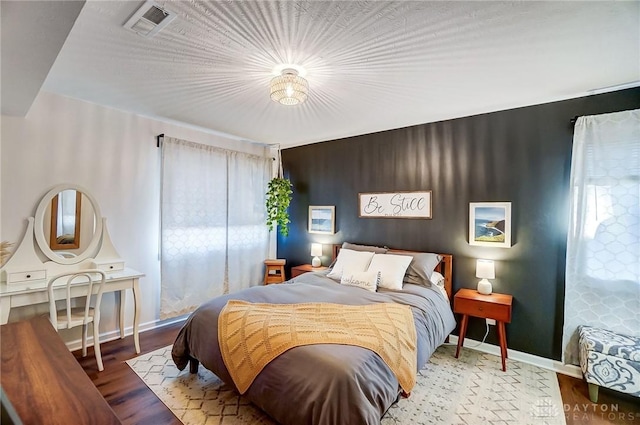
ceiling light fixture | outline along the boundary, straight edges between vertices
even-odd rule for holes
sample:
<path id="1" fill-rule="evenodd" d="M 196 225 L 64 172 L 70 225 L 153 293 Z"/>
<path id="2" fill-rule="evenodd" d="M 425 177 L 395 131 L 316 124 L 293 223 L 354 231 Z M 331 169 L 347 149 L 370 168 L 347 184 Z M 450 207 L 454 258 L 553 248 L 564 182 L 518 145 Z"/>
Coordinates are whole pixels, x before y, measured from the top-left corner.
<path id="1" fill-rule="evenodd" d="M 287 68 L 282 70 L 281 75 L 273 78 L 270 84 L 270 96 L 272 100 L 281 104 L 289 106 L 303 103 L 308 97 L 309 86 L 307 80 L 300 76 L 299 77 L 298 71 L 292 68 Z"/>

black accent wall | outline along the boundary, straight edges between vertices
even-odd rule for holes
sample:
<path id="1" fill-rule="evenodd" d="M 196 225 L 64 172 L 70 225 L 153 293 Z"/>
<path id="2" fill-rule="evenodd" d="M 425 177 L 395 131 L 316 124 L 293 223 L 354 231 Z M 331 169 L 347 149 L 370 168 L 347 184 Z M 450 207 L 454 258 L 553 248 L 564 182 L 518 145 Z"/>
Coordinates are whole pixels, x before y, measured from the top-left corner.
<path id="1" fill-rule="evenodd" d="M 570 120 L 577 116 L 598 114 L 640 108 L 640 87 L 616 92 L 421 125 L 282 150 L 285 174 L 294 184 L 293 200 L 289 210 L 292 221 L 288 238 L 278 237 L 278 258 L 287 258 L 287 267 L 310 262 L 310 244 L 317 241 L 326 244 L 323 265 L 330 263 L 330 244 L 349 242 L 454 254 L 453 273 L 454 290 L 476 287 L 475 259 L 495 259 L 496 279 L 492 280 L 494 291 L 514 295 L 513 319 L 507 330 L 508 348 L 548 358 L 561 359 L 566 241 L 568 224 L 569 186 L 573 125 Z M 358 192 L 432 190 L 432 220 L 358 218 Z M 472 246 L 468 244 L 469 202 L 512 202 L 512 248 L 497 248 Z M 307 229 L 308 205 L 336 205 L 336 235 L 308 234 Z M 486 327 L 481 319 L 471 319 L 467 337 L 480 340 Z M 497 344 L 496 332 L 493 328 L 487 341 Z"/>

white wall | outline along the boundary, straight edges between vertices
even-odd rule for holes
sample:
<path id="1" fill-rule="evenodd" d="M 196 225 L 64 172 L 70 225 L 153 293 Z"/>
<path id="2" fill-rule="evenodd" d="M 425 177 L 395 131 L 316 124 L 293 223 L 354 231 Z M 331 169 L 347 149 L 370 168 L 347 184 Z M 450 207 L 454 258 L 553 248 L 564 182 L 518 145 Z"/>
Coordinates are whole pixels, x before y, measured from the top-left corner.
<path id="1" fill-rule="evenodd" d="M 108 228 L 114 245 L 128 266 L 147 274 L 140 282 L 142 298 L 141 327 L 152 327 L 159 317 L 160 283 L 160 265 L 158 259 L 159 228 L 160 151 L 156 146 L 156 135 L 163 133 L 169 136 L 260 155 L 270 154 L 264 145 L 248 143 L 156 120 L 41 91 L 25 119 L 2 116 L 1 130 L 0 211 L 0 240 L 21 242 L 26 226 L 26 217 L 33 216 L 40 199 L 53 186 L 60 183 L 74 183 L 87 189 L 98 202 L 103 216 L 108 218 Z M 107 294 L 103 300 L 101 333 L 111 333 L 117 326 L 114 294 Z M 17 320 L 34 313 L 35 309 L 13 309 L 9 321 Z M 128 294 L 126 320 L 127 327 L 132 323 L 132 299 Z M 66 341 L 75 340 L 79 335 L 64 335 Z"/>

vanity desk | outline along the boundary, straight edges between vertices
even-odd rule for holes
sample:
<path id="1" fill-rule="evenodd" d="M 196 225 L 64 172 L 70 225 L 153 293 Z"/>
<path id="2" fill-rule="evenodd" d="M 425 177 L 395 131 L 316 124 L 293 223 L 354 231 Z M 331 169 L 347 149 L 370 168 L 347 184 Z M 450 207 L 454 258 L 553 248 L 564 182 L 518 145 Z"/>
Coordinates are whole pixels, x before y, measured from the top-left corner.
<path id="1" fill-rule="evenodd" d="M 140 299 L 139 278 L 145 275 L 128 267 L 122 270 L 107 273 L 103 293 L 120 291 L 119 318 L 120 337 L 125 338 L 124 312 L 126 291 L 130 289 L 133 293 L 134 303 L 133 336 L 136 353 L 140 353 L 139 334 L 139 317 Z M 6 282 L 0 283 L 0 324 L 5 325 L 8 321 L 11 308 L 40 304 L 48 302 L 47 285 L 46 278 L 25 283 L 8 285 Z M 73 285 L 71 291 L 72 296 L 80 296 L 86 293 L 86 283 L 80 282 Z M 54 290 L 54 297 L 61 300 L 66 297 L 64 285 L 62 280 L 57 284 L 63 287 Z M 97 292 L 97 286 L 93 293 Z"/>
<path id="2" fill-rule="evenodd" d="M 70 184 L 54 186 L 43 198 L 37 206 L 35 217 L 27 218 L 27 228 L 23 239 L 9 260 L 0 270 L 0 324 L 6 325 L 12 308 L 49 303 L 47 284 L 52 277 L 62 273 L 96 269 L 103 271 L 106 275 L 103 293 L 120 291 L 119 316 L 119 327 L 121 339 L 125 337 L 125 323 L 124 319 L 126 292 L 131 289 L 134 299 L 133 335 L 136 353 L 140 353 L 139 333 L 140 303 L 141 298 L 139 280 L 144 274 L 125 266 L 124 260 L 120 258 L 111 241 L 106 226 L 106 219 L 101 216 L 98 204 L 85 188 Z M 55 300 L 67 298 L 64 278 L 54 284 L 54 296 Z M 71 296 L 86 295 L 88 282 L 79 281 L 71 285 Z M 96 284 L 94 294 L 99 289 Z"/>

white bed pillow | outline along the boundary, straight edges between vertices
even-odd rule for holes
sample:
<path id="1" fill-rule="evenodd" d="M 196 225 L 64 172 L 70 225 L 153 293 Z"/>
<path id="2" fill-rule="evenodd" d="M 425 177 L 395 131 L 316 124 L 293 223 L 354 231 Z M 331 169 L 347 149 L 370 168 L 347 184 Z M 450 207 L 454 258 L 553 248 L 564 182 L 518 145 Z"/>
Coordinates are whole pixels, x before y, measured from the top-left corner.
<path id="1" fill-rule="evenodd" d="M 445 279 L 443 275 L 438 272 L 434 271 L 431 275 L 430 280 L 433 286 L 441 291 L 445 298 L 449 298 L 444 286 L 445 282 Z"/>
<path id="2" fill-rule="evenodd" d="M 359 251 L 355 251 L 347 249 L 341 249 L 339 252 L 336 263 L 327 275 L 327 277 L 337 280 L 340 280 L 344 274 L 356 273 L 366 271 L 374 254 L 373 252 Z"/>
<path id="3" fill-rule="evenodd" d="M 411 262 L 413 257 L 404 255 L 382 254 L 374 254 L 368 267 L 368 271 L 380 272 L 380 281 L 379 286 L 384 288 L 396 290 L 402 290 L 403 278 L 408 267 Z"/>
<path id="4" fill-rule="evenodd" d="M 362 272 L 358 272 L 345 274 L 344 273 L 341 279 L 341 284 L 349 286 L 354 286 L 368 290 L 372 292 L 376 292 L 379 283 L 380 277 L 380 273 L 371 271 L 366 271 Z"/>

